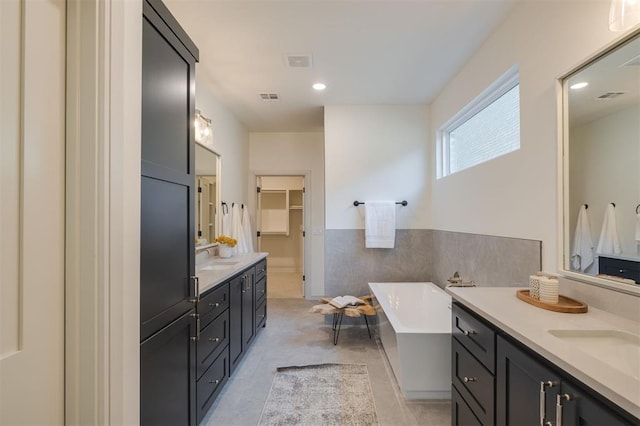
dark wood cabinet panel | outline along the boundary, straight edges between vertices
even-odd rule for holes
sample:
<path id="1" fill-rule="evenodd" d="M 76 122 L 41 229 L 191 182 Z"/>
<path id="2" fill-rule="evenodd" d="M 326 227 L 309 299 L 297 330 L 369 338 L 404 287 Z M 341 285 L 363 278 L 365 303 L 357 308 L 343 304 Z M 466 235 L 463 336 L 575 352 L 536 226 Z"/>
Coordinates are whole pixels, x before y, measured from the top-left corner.
<path id="1" fill-rule="evenodd" d="M 630 426 L 634 424 L 637 426 L 640 422 L 634 423 L 619 416 L 614 407 L 607 407 L 595 397 L 587 393 L 581 386 L 577 386 L 566 380 L 562 382 L 561 395 L 567 395 L 570 399 L 561 398 L 562 410 L 562 425 L 582 425 Z"/>
<path id="2" fill-rule="evenodd" d="M 229 348 L 230 374 L 231 376 L 241 358 L 243 348 L 242 333 L 242 324 L 243 318 L 242 314 L 243 292 L 243 282 L 240 275 L 232 279 L 229 283 L 229 299 L 230 303 L 229 307 L 230 315 Z"/>
<path id="3" fill-rule="evenodd" d="M 197 375 L 198 379 L 201 377 L 215 359 L 227 348 L 229 341 L 228 335 L 229 331 L 229 313 L 227 309 L 221 314 L 201 331 L 198 342 L 197 349 Z"/>
<path id="4" fill-rule="evenodd" d="M 453 385 L 452 392 L 452 424 L 462 426 L 483 426 L 481 422 L 477 418 L 455 387 Z"/>
<path id="5" fill-rule="evenodd" d="M 195 274 L 194 231 L 194 138 L 192 124 L 195 117 L 195 65 L 198 59 L 197 49 L 161 1 L 157 0 L 145 0 L 143 4 L 142 53 L 142 111 L 140 274 L 140 382 L 140 420 L 142 425 L 196 425 L 196 363 L 197 315 L 194 309 L 197 296 L 193 278 Z"/>
<path id="6" fill-rule="evenodd" d="M 200 423 L 206 415 L 209 409 L 229 378 L 229 360 L 227 351 L 223 351 L 213 363 L 204 375 L 200 379 L 197 384 L 197 423 Z"/>
<path id="7" fill-rule="evenodd" d="M 452 341 L 452 378 L 453 384 L 466 401 L 482 424 L 486 425 L 490 425 L 494 423 L 494 382 L 495 378 L 467 349 L 454 338 Z"/>
<path id="8" fill-rule="evenodd" d="M 495 374 L 495 339 L 496 333 L 489 325 L 469 312 L 459 303 L 452 304 L 452 335 L 484 365 L 491 373 Z"/>
<path id="9" fill-rule="evenodd" d="M 195 340 L 191 338 L 196 335 L 194 311 L 190 311 L 151 337 L 142 342 L 140 348 L 140 383 L 141 401 L 140 424 L 145 425 L 195 425 L 195 369 L 196 347 Z"/>
<path id="10" fill-rule="evenodd" d="M 251 268 L 243 273 L 242 316 L 242 329 L 243 351 L 247 348 L 253 339 L 255 334 L 255 286 L 254 279 L 255 277 L 254 268 Z"/>
<path id="11" fill-rule="evenodd" d="M 497 412 L 497 424 L 517 426 L 536 425 L 541 425 L 541 408 L 544 404 L 545 412 L 545 421 L 554 419 L 556 395 L 560 390 L 560 379 L 558 375 L 542 364 L 529 356 L 500 336 L 497 343 L 497 381 L 496 390 Z M 541 391 L 541 386 L 544 386 L 544 400 Z"/>

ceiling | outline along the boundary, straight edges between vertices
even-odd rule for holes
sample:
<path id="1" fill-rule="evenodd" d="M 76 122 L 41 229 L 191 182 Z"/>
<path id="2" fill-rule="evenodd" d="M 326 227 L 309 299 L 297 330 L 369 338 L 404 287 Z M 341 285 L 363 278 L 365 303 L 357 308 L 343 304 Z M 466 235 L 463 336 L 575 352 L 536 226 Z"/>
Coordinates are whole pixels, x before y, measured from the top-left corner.
<path id="1" fill-rule="evenodd" d="M 200 61 L 196 69 L 198 76 L 224 105 L 252 132 L 299 132 L 323 130 L 323 105 L 419 105 L 431 102 L 512 9 L 515 0 L 321 0 L 263 0 L 255 1 L 233 0 L 164 0 L 167 6 L 200 49 Z M 290 68 L 287 64 L 286 55 L 312 55 L 312 68 Z M 277 93 L 279 101 L 263 101 L 259 93 Z M 311 86 L 316 82 L 323 82 L 328 86 L 324 92 L 314 91 Z"/>

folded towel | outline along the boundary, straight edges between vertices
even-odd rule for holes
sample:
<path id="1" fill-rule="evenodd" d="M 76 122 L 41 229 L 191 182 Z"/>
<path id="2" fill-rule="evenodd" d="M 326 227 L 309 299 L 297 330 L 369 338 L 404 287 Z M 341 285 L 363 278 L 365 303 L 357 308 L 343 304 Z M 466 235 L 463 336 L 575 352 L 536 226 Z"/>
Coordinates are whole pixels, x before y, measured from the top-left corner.
<path id="1" fill-rule="evenodd" d="M 586 207 L 583 205 L 579 212 L 573 240 L 573 245 L 571 253 L 571 264 L 574 270 L 583 272 L 594 262 L 593 244 L 587 211 Z"/>
<path id="2" fill-rule="evenodd" d="M 597 247 L 596 252 L 600 254 L 620 254 L 622 252 L 618 237 L 615 213 L 615 208 L 613 204 L 609 204 L 606 209 L 604 218 Z"/>
<path id="3" fill-rule="evenodd" d="M 395 242 L 396 212 L 396 206 L 394 201 L 365 201 L 365 248 L 394 248 Z"/>

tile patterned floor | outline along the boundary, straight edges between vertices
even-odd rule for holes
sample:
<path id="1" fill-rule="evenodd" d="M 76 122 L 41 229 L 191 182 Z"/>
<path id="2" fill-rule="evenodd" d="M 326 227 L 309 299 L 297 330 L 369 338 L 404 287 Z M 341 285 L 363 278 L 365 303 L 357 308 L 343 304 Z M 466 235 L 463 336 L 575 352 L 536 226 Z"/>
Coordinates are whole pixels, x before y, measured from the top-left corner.
<path id="1" fill-rule="evenodd" d="M 377 340 L 369 339 L 365 327 L 343 327 L 338 346 L 333 346 L 331 324 L 325 324 L 322 315 L 309 313 L 308 309 L 315 303 L 301 299 L 269 299 L 267 326 L 258 335 L 242 361 L 203 421 L 202 425 L 257 425 L 277 367 L 326 363 L 367 363 L 380 425 L 430 425 L 437 426 L 450 424 L 451 401 L 407 401 L 400 394 L 385 356 Z"/>

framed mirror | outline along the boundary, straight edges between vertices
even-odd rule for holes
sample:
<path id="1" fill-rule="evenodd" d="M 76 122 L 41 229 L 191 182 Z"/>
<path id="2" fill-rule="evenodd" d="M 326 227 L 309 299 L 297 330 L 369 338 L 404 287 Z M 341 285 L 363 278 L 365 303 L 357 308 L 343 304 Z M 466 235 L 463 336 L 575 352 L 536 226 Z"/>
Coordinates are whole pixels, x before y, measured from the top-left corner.
<path id="1" fill-rule="evenodd" d="M 221 156 L 206 146 L 196 143 L 195 154 L 196 182 L 196 204 L 195 208 L 196 220 L 196 247 L 211 243 L 219 235 L 220 225 L 220 216 L 218 213 L 220 202 L 221 160 Z"/>
<path id="2" fill-rule="evenodd" d="M 565 276 L 631 294 L 640 295 L 640 31 L 635 31 L 562 78 L 562 141 L 563 163 L 562 211 L 563 229 L 561 271 Z"/>

